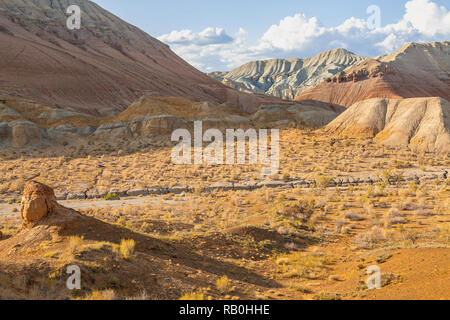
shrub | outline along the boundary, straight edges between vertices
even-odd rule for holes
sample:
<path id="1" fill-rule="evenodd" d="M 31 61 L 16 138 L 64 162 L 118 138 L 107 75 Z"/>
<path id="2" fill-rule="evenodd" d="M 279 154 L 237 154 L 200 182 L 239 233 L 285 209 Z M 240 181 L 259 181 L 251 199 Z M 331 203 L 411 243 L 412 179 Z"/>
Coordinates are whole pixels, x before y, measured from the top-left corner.
<path id="1" fill-rule="evenodd" d="M 408 222 L 403 218 L 404 214 L 400 213 L 398 209 L 396 208 L 392 208 L 385 214 L 384 221 L 384 226 L 387 228 L 393 225 L 400 224 L 404 224 Z"/>
<path id="2" fill-rule="evenodd" d="M 128 260 L 130 259 L 134 252 L 135 246 L 135 241 L 132 239 L 126 239 L 128 240 L 122 239 L 120 244 L 119 251 L 120 255 L 123 259 Z"/>
<path id="3" fill-rule="evenodd" d="M 381 175 L 381 180 L 386 184 L 390 184 L 390 182 L 393 177 L 391 174 L 392 173 L 388 170 L 384 170 Z"/>
<path id="4" fill-rule="evenodd" d="M 126 225 L 126 221 L 125 218 L 121 217 L 119 217 L 116 222 L 118 224 L 124 226 Z"/>
<path id="5" fill-rule="evenodd" d="M 432 213 L 434 212 L 423 210 L 425 209 L 419 209 L 415 211 L 415 213 L 417 216 L 421 216 L 426 217 L 435 215 Z"/>
<path id="6" fill-rule="evenodd" d="M 112 193 L 114 194 L 108 193 L 104 198 L 105 200 L 110 201 L 116 200 L 120 200 L 120 196 L 116 195 L 118 194 Z"/>
<path id="7" fill-rule="evenodd" d="M 84 239 L 82 237 L 76 236 L 71 236 L 69 239 L 68 250 L 70 254 L 74 254 L 78 252 L 83 243 Z"/>
<path id="8" fill-rule="evenodd" d="M 358 234 L 356 238 L 354 240 L 355 245 L 360 249 L 369 249 L 373 248 L 374 244 L 382 241 L 386 239 L 384 237 L 381 229 L 374 227 L 371 231 L 363 233 Z"/>
<path id="9" fill-rule="evenodd" d="M 341 296 L 337 293 L 320 292 L 320 293 L 314 296 L 314 299 L 317 300 L 341 300 Z"/>
<path id="10" fill-rule="evenodd" d="M 324 189 L 328 187 L 333 179 L 331 178 L 333 177 L 324 176 L 320 175 L 322 176 L 318 176 L 317 179 L 316 183 L 318 187 Z"/>
<path id="11" fill-rule="evenodd" d="M 286 276 L 291 278 L 316 279 L 323 279 L 327 276 L 328 270 L 328 266 L 334 263 L 332 259 L 324 254 L 319 252 L 313 253 L 297 253 L 288 256 L 289 262 L 288 266 L 288 270 Z"/>
<path id="12" fill-rule="evenodd" d="M 419 186 L 414 182 L 410 182 L 409 187 L 408 185 L 408 190 L 412 193 L 418 192 L 417 191 Z"/>
<path id="13" fill-rule="evenodd" d="M 224 276 L 217 280 L 216 285 L 217 289 L 222 293 L 227 293 L 230 289 L 231 285 L 230 281 L 227 276 Z"/>
<path id="14" fill-rule="evenodd" d="M 296 205 L 287 206 L 284 210 L 284 214 L 290 217 L 294 217 L 302 220 L 303 223 L 306 223 L 310 218 L 313 213 L 314 213 L 315 201 L 313 198 L 312 200 L 306 201 L 298 201 Z"/>
<path id="15" fill-rule="evenodd" d="M 93 291 L 90 295 L 86 296 L 85 300 L 114 300 L 116 299 L 116 295 L 114 291 L 115 290 L 106 290 L 102 291 Z"/>
<path id="16" fill-rule="evenodd" d="M 356 213 L 352 212 L 348 212 L 345 216 L 345 218 L 346 218 L 352 221 L 361 221 L 365 220 L 365 218 L 361 216 Z"/>
<path id="17" fill-rule="evenodd" d="M 191 292 L 193 293 L 186 294 L 181 297 L 180 300 L 204 300 L 204 293 L 200 292 Z"/>

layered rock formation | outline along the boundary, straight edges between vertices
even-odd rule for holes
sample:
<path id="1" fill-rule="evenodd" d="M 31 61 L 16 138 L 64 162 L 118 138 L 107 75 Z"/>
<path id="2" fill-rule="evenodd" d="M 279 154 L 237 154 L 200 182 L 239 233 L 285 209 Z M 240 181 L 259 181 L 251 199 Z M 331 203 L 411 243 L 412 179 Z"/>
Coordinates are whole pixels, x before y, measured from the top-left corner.
<path id="1" fill-rule="evenodd" d="M 229 72 L 219 72 L 211 73 L 210 76 L 233 88 L 244 91 L 259 93 L 291 100 L 298 96 L 307 89 L 340 72 L 349 67 L 358 64 L 366 58 L 354 54 L 344 49 L 336 49 L 321 53 L 312 58 L 300 59 L 276 59 L 250 62 Z"/>
<path id="2" fill-rule="evenodd" d="M 358 65 L 345 70 L 301 94 L 296 100 L 312 99 L 342 105 L 348 107 L 359 101 L 375 98 L 395 98 L 432 97 L 438 96 L 450 101 L 450 41 L 423 44 L 411 43 L 405 45 L 394 54 L 366 60 Z"/>
<path id="3" fill-rule="evenodd" d="M 349 108 L 323 129 L 324 133 L 338 136 L 361 137 L 375 137 L 375 141 L 392 146 L 407 146 L 414 150 L 425 151 L 450 152 L 450 103 L 444 99 L 436 97 L 431 98 L 391 99 L 382 99 L 378 98 L 358 102 Z"/>
<path id="4" fill-rule="evenodd" d="M 254 111 L 257 106 L 264 104 L 267 98 L 242 93 L 231 89 L 217 82 L 188 64 L 172 52 L 169 47 L 135 27 L 127 23 L 88 0 L 0 0 L 0 96 L 4 94 L 59 106 L 64 109 L 100 116 L 117 114 L 142 95 L 181 96 L 196 101 L 208 101 L 215 104 L 229 103 L 246 111 Z M 67 12 L 69 5 L 79 5 L 82 12 L 81 29 L 71 31 L 66 28 Z M 277 103 L 272 99 L 267 104 Z"/>
<path id="5" fill-rule="evenodd" d="M 192 128 L 194 120 L 202 120 L 205 127 L 224 128 L 237 128 L 255 126 L 259 127 L 300 125 L 321 126 L 327 124 L 346 109 L 340 106 L 314 101 L 304 101 L 283 105 L 260 106 L 257 113 L 249 114 L 228 104 L 217 105 L 207 102 L 198 102 L 178 97 L 142 97 L 135 102 L 117 116 L 108 118 L 97 118 L 72 112 L 61 113 L 59 109 L 53 109 L 44 105 L 35 105 L 42 116 L 37 116 L 32 112 L 16 107 L 17 100 L 6 101 L 6 107 L 14 117 L 0 118 L 0 146 L 19 148 L 34 146 L 52 146 L 71 143 L 86 143 L 90 141 L 104 141 L 120 137 L 126 139 L 146 139 L 155 135 L 167 135 L 177 128 Z M 29 103 L 24 102 L 19 105 L 29 106 Z"/>

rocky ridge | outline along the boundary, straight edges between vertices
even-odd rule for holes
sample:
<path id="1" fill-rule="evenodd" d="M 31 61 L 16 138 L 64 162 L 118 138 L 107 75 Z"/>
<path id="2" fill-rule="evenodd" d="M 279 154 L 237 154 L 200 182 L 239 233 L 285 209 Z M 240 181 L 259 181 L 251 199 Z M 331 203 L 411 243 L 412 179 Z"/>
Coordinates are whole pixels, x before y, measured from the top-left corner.
<path id="1" fill-rule="evenodd" d="M 374 98 L 388 98 L 393 99 L 423 97 L 440 97 L 450 101 L 450 41 L 422 43 L 408 43 L 393 54 L 366 60 L 359 64 L 351 67 L 327 79 L 316 86 L 303 92 L 296 100 L 311 99 L 337 104 L 349 107 L 357 102 Z"/>
<path id="2" fill-rule="evenodd" d="M 216 72 L 208 74 L 213 78 L 228 86 L 238 90 L 269 95 L 289 100 L 294 99 L 307 89 L 340 72 L 351 66 L 355 65 L 365 60 L 367 58 L 356 55 L 344 49 L 335 49 L 320 53 L 312 58 L 300 59 L 276 59 L 250 62 L 229 72 Z"/>

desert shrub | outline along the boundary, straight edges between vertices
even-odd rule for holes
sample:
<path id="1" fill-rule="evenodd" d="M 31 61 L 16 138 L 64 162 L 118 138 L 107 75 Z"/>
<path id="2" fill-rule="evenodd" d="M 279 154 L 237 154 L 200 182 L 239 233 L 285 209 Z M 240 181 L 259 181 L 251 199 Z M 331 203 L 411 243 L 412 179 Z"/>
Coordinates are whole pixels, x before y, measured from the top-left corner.
<path id="1" fill-rule="evenodd" d="M 383 235 L 382 230 L 376 227 L 374 227 L 371 231 L 359 234 L 355 237 L 354 242 L 358 249 L 369 249 L 373 248 L 375 244 L 385 240 L 385 238 Z"/>
<path id="2" fill-rule="evenodd" d="M 328 187 L 333 179 L 334 178 L 327 176 L 323 176 L 321 175 L 317 177 L 316 181 L 317 187 L 324 189 Z"/>
<path id="3" fill-rule="evenodd" d="M 388 170 L 383 170 L 383 172 L 382 172 L 380 177 L 384 184 L 390 184 L 391 180 L 392 178 L 393 180 L 393 177 L 390 171 Z"/>
<path id="4" fill-rule="evenodd" d="M 389 273 L 382 273 L 381 276 L 381 286 L 384 287 L 396 282 L 401 282 L 402 280 L 401 276 L 395 274 Z"/>
<path id="5" fill-rule="evenodd" d="M 306 223 L 314 212 L 315 204 L 315 200 L 313 199 L 309 201 L 298 201 L 296 205 L 287 206 L 284 210 L 284 214 L 288 216 L 293 217 L 300 219 L 304 223 Z"/>
<path id="6" fill-rule="evenodd" d="M 384 225 L 387 229 L 388 228 L 393 225 L 404 224 L 408 223 L 407 222 L 403 217 L 404 217 L 404 214 L 399 212 L 400 211 L 396 208 L 392 208 L 385 214 L 384 219 Z"/>
<path id="7" fill-rule="evenodd" d="M 116 195 L 118 194 L 112 193 L 114 194 L 109 193 L 108 194 L 104 196 L 104 199 L 108 201 L 119 200 L 120 200 L 120 196 Z"/>
<path id="8" fill-rule="evenodd" d="M 361 221 L 365 220 L 365 218 L 356 213 L 352 212 L 348 212 L 347 214 L 346 212 L 345 218 L 346 218 L 352 221 Z"/>
<path id="9" fill-rule="evenodd" d="M 129 297 L 125 300 L 140 300 L 142 301 L 151 300 L 151 299 L 149 295 L 146 290 L 142 290 L 137 296 Z"/>
<path id="10" fill-rule="evenodd" d="M 335 262 L 329 257 L 322 253 L 300 253 L 300 252 L 286 257 L 290 260 L 286 266 L 288 270 L 285 276 L 293 278 L 316 279 L 322 279 L 326 277 L 328 272 L 329 267 L 327 267 Z"/>
<path id="11" fill-rule="evenodd" d="M 289 181 L 290 179 L 291 178 L 289 173 L 284 173 L 283 176 L 283 180 L 285 181 Z"/>
<path id="12" fill-rule="evenodd" d="M 440 238 L 444 239 L 445 242 L 450 243 L 450 224 L 444 224 L 440 226 L 439 225 Z"/>
<path id="13" fill-rule="evenodd" d="M 114 291 L 115 290 L 105 290 L 101 291 L 94 291 L 90 294 L 83 299 L 85 300 L 114 300 L 116 299 L 116 295 Z"/>
<path id="14" fill-rule="evenodd" d="M 226 293 L 229 291 L 231 287 L 231 283 L 228 277 L 226 276 L 224 276 L 217 280 L 216 285 L 217 289 L 222 293 Z"/>
<path id="15" fill-rule="evenodd" d="M 71 236 L 69 239 L 68 247 L 67 249 L 70 254 L 74 254 L 78 252 L 83 244 L 84 239 L 82 237 L 76 236 Z"/>
<path id="16" fill-rule="evenodd" d="M 419 186 L 414 182 L 410 182 L 409 186 L 408 187 L 409 192 L 412 192 L 410 193 L 415 194 L 417 191 Z"/>
<path id="17" fill-rule="evenodd" d="M 288 284 L 288 287 L 297 291 L 305 294 L 309 294 L 312 293 L 311 289 L 305 287 L 297 283 L 293 282 L 292 282 Z"/>
<path id="18" fill-rule="evenodd" d="M 128 260 L 130 259 L 134 252 L 135 246 L 135 241 L 132 239 L 122 239 L 120 244 L 119 251 L 120 255 L 123 259 Z"/>
<path id="19" fill-rule="evenodd" d="M 415 215 L 420 216 L 426 217 L 435 215 L 433 213 L 433 212 L 422 209 L 419 209 L 415 211 Z"/>
<path id="20" fill-rule="evenodd" d="M 315 298 L 313 299 L 318 300 L 341 300 L 341 296 L 337 293 L 333 293 L 321 292 L 313 297 Z"/>
<path id="21" fill-rule="evenodd" d="M 204 300 L 204 293 L 200 292 L 194 292 L 183 295 L 180 299 L 181 300 Z"/>
<path id="22" fill-rule="evenodd" d="M 126 221 L 124 217 L 119 217 L 116 222 L 118 224 L 124 226 L 126 225 Z"/>

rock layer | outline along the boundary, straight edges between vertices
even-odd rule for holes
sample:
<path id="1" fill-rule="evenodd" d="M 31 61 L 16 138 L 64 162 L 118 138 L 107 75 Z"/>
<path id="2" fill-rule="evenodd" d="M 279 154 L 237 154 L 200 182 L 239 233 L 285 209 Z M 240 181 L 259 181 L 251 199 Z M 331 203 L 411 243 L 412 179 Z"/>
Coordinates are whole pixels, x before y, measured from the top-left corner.
<path id="1" fill-rule="evenodd" d="M 16 107 L 17 102 L 13 105 L 6 101 L 8 108 L 16 113 L 17 120 L 5 121 L 0 117 L 0 147 L 26 148 L 32 146 L 54 146 L 66 145 L 70 143 L 79 144 L 121 138 L 129 140 L 145 139 L 157 135 L 167 135 L 179 128 L 192 128 L 194 120 L 201 120 L 205 128 L 239 128 L 253 126 L 260 127 L 297 125 L 324 126 L 346 109 L 340 106 L 314 101 L 293 102 L 286 105 L 259 106 L 256 113 L 248 114 L 227 104 L 217 106 L 208 102 L 196 102 L 185 98 L 175 97 L 141 97 L 124 111 L 114 117 L 104 119 L 83 117 L 79 114 L 71 115 L 57 119 L 52 119 L 51 126 L 40 117 L 32 113 L 27 113 Z M 47 107 L 38 105 L 44 115 L 60 113 Z M 32 118 L 35 122 L 24 120 Z"/>
<path id="2" fill-rule="evenodd" d="M 375 59 L 368 59 L 358 65 L 347 69 L 302 93 L 296 100 L 312 99 L 341 105 L 349 107 L 357 102 L 373 98 L 390 98 L 441 97 L 449 101 L 450 97 L 450 41 L 429 43 L 408 43 L 392 55 L 382 56 Z"/>
<path id="3" fill-rule="evenodd" d="M 242 93 L 225 86 L 197 70 L 172 52 L 168 46 L 135 27 L 127 23 L 88 0 L 0 0 L 0 93 L 55 105 L 93 115 L 114 115 L 125 109 L 130 104 L 143 95 L 180 96 L 197 101 L 208 101 L 215 104 L 229 102 L 244 110 L 253 110 L 267 98 Z M 81 29 L 71 31 L 66 28 L 66 11 L 69 5 L 79 5 L 82 12 Z M 267 103 L 274 103 L 273 99 Z"/>
<path id="4" fill-rule="evenodd" d="M 265 94 L 291 100 L 300 95 L 303 91 L 340 72 L 349 67 L 359 63 L 366 58 L 354 54 L 344 49 L 333 49 L 319 54 L 312 58 L 300 59 L 276 59 L 250 62 L 229 72 L 218 72 L 212 73 L 209 75 L 226 85 L 239 90 Z"/>
<path id="5" fill-rule="evenodd" d="M 444 99 L 437 97 L 431 98 L 391 99 L 370 99 L 356 103 L 329 124 L 323 129 L 324 133 L 338 136 L 361 137 L 374 137 L 377 142 L 393 146 L 408 146 L 414 150 L 425 151 L 450 152 L 450 103 Z"/>

